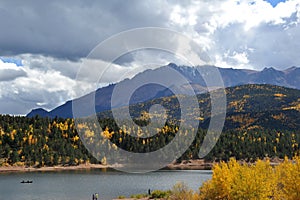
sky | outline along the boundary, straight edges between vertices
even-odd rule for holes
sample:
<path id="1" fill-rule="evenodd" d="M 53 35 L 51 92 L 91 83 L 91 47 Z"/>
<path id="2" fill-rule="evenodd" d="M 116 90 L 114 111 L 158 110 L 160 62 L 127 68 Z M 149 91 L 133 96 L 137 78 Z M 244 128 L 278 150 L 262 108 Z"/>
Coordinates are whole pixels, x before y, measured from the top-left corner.
<path id="1" fill-rule="evenodd" d="M 140 0 L 124 1 L 119 0 L 103 1 L 93 1 L 75 0 L 71 2 L 54 0 L 45 2 L 13 0 L 15 1 L 0 1 L 0 114 L 26 115 L 33 108 L 41 107 L 50 110 L 70 99 L 78 97 L 78 91 L 74 90 L 76 86 L 76 75 L 82 63 L 95 47 L 106 39 L 121 32 L 135 28 L 152 27 L 159 27 L 177 31 L 193 39 L 207 52 L 213 64 L 219 67 L 260 70 L 266 67 L 273 67 L 277 69 L 284 69 L 294 66 L 300 66 L 300 43 L 299 39 L 300 33 L 300 0 L 288 0 L 284 1 L 276 0 L 204 0 L 192 1 L 186 0 L 162 1 Z M 151 52 L 142 51 L 133 53 L 114 62 L 103 81 L 103 85 L 120 81 L 122 79 L 131 77 L 145 69 L 145 63 L 150 63 L 155 59 L 155 64 L 166 64 L 171 61 L 168 56 Z M 90 83 L 86 79 L 86 88 L 77 88 L 81 93 L 89 90 L 94 83 Z"/>

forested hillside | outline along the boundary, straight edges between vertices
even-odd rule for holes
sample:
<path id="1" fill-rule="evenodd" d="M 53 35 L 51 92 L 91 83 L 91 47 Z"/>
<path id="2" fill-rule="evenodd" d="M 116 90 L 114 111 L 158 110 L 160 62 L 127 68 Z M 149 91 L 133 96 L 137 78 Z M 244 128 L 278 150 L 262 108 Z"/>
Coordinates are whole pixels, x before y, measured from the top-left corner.
<path id="1" fill-rule="evenodd" d="M 231 157 L 253 161 L 258 158 L 292 156 L 299 152 L 300 134 L 300 117 L 299 113 L 300 105 L 300 91 L 272 85 L 245 85 L 226 89 L 227 97 L 227 113 L 225 125 L 223 132 L 215 147 L 204 159 L 209 160 L 227 160 Z M 75 165 L 86 162 L 97 163 L 96 159 L 91 156 L 82 143 L 75 127 L 73 119 L 31 117 L 0 116 L 0 165 L 24 165 L 37 167 L 59 165 Z M 148 138 L 142 138 L 144 133 L 131 127 L 118 127 L 111 117 L 111 112 L 99 113 L 99 122 L 104 131 L 100 133 L 86 131 L 83 136 L 85 142 L 96 142 L 97 136 L 101 135 L 112 141 L 113 145 L 107 144 L 112 149 L 117 147 L 133 152 L 152 152 L 166 145 L 178 134 L 187 135 L 191 130 L 186 126 L 179 132 L 179 124 L 169 119 L 161 129 L 157 130 L 157 134 Z M 191 110 L 191 116 L 198 119 L 200 123 L 194 142 L 180 159 L 198 159 L 198 153 L 209 123 L 210 103 L 208 94 L 203 94 L 198 96 L 201 112 L 200 116 L 194 116 Z M 175 108 L 170 114 L 177 119 L 179 105 L 175 97 L 166 97 L 131 106 L 130 111 L 136 122 L 141 125 L 149 123 L 147 113 L 151 105 L 158 103 L 169 108 Z M 139 132 L 138 138 L 130 136 L 132 132 Z M 93 125 L 86 122 L 80 127 L 88 127 Z M 105 154 L 101 154 L 101 161 L 105 163 Z"/>
<path id="2" fill-rule="evenodd" d="M 88 152 L 82 144 L 80 139 L 74 127 L 74 121 L 71 119 L 57 119 L 59 118 L 52 119 L 36 117 L 30 118 L 4 115 L 0 116 L 0 165 L 15 165 L 38 166 L 36 167 L 59 165 L 57 164 L 66 165 L 75 165 L 86 162 L 96 163 L 97 162 Z"/>

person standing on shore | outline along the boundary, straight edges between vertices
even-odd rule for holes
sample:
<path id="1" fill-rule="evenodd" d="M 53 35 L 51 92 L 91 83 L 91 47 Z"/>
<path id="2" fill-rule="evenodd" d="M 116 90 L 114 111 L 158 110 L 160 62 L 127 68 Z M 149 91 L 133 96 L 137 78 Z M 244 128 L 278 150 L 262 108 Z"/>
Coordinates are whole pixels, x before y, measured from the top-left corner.
<path id="1" fill-rule="evenodd" d="M 98 200 L 99 195 L 97 194 L 99 193 L 95 193 L 95 200 Z"/>

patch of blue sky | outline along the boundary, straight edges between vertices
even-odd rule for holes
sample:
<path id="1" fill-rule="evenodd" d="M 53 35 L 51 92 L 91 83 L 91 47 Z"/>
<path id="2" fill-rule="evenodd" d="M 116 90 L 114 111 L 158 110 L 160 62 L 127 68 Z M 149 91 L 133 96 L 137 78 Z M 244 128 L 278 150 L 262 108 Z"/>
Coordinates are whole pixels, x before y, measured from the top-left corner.
<path id="1" fill-rule="evenodd" d="M 287 0 L 264 0 L 270 3 L 273 7 L 276 7 L 278 3 L 279 4 L 280 2 L 284 2 Z"/>
<path id="2" fill-rule="evenodd" d="M 13 63 L 17 65 L 18 66 L 23 66 L 22 61 L 23 60 L 15 58 L 7 57 L 1 57 L 0 59 L 5 63 Z"/>

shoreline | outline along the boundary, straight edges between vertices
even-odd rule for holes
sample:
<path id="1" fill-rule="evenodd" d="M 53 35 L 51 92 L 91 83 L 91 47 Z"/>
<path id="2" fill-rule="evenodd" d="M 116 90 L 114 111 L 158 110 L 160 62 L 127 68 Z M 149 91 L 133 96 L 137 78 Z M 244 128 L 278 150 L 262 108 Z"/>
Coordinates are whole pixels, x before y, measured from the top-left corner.
<path id="1" fill-rule="evenodd" d="M 113 165 L 93 164 L 85 163 L 87 164 L 82 164 L 75 166 L 47 166 L 38 168 L 32 166 L 28 167 L 22 166 L 1 166 L 0 169 L 0 174 L 3 173 L 9 173 L 28 172 L 42 172 L 63 171 L 70 171 L 83 170 L 104 169 L 110 169 L 115 167 L 117 167 Z M 204 160 L 192 160 L 188 161 L 184 161 L 181 163 L 172 163 L 161 169 L 164 170 L 209 170 L 212 168 L 213 164 L 212 162 L 204 162 Z"/>
<path id="2" fill-rule="evenodd" d="M 194 160 L 184 160 L 180 163 L 172 163 L 166 166 L 167 169 L 174 170 L 211 170 L 214 164 L 214 162 L 208 162 L 203 159 L 198 159 Z"/>
<path id="3" fill-rule="evenodd" d="M 0 174 L 5 173 L 29 172 L 43 172 L 68 171 L 85 170 L 102 169 L 104 170 L 111 169 L 118 166 L 114 165 L 111 165 L 95 164 L 85 163 L 87 164 L 82 164 L 75 166 L 53 166 L 49 167 L 49 166 L 38 168 L 34 167 L 16 166 L 1 166 L 0 169 Z M 171 163 L 165 167 L 160 170 L 212 170 L 213 165 L 217 163 L 215 162 L 208 162 L 203 159 L 199 159 L 197 160 L 185 160 L 180 163 Z M 281 159 L 276 158 L 274 159 L 270 159 L 270 165 L 275 166 L 284 161 Z"/>
<path id="4" fill-rule="evenodd" d="M 34 167 L 16 166 L 1 166 L 0 169 L 0 175 L 1 173 L 28 172 L 41 172 L 68 171 L 82 170 L 99 169 L 107 169 L 111 167 L 107 165 L 97 164 L 92 164 L 86 163 L 88 164 L 82 164 L 75 166 L 50 166 L 42 167 L 38 168 Z"/>

